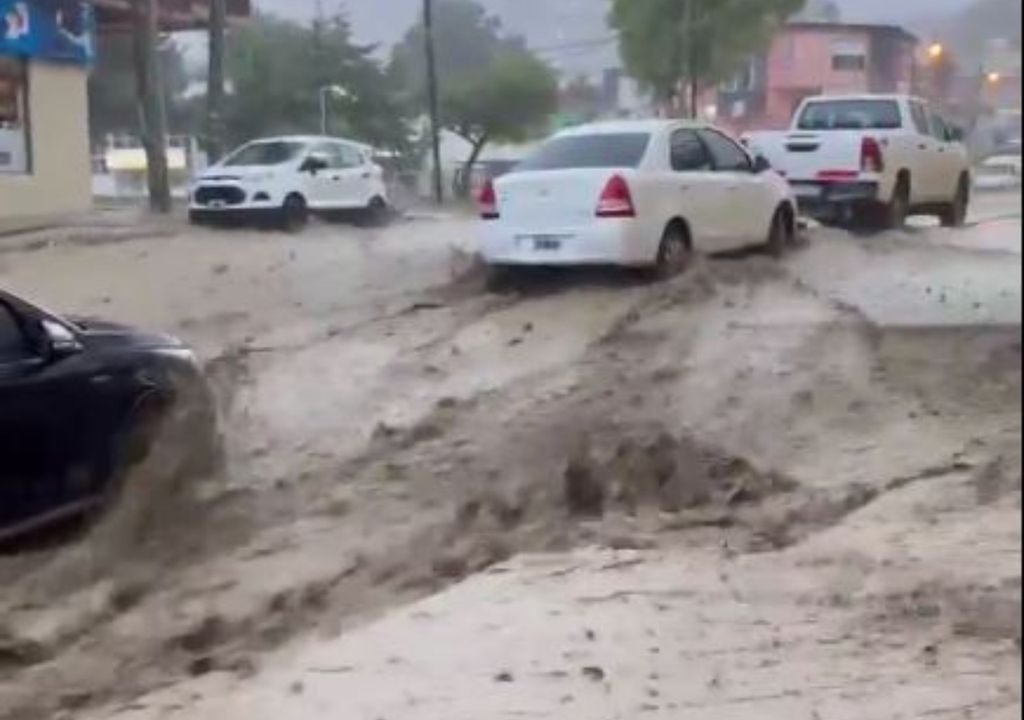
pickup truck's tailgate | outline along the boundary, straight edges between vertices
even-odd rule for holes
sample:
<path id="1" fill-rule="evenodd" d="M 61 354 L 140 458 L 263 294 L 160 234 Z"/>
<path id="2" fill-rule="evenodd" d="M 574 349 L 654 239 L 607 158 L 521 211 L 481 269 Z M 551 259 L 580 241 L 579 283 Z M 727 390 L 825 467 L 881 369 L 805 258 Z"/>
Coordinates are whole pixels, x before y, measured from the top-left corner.
<path id="1" fill-rule="evenodd" d="M 781 155 L 776 166 L 784 173 L 790 181 L 812 180 L 837 173 L 860 172 L 862 132 L 829 131 L 824 133 L 806 132 L 787 133 L 782 139 Z"/>

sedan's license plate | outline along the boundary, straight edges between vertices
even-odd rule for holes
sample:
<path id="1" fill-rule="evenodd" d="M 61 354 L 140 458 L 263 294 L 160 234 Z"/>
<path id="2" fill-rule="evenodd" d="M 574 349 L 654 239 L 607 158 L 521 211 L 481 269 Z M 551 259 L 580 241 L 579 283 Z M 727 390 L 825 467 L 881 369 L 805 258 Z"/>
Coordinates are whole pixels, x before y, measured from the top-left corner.
<path id="1" fill-rule="evenodd" d="M 793 193 L 799 198 L 819 198 L 822 193 L 821 186 L 808 184 L 806 185 L 793 184 Z"/>
<path id="2" fill-rule="evenodd" d="M 540 251 L 552 251 L 560 249 L 561 245 L 561 240 L 552 238 L 536 237 L 534 240 L 534 249 Z"/>

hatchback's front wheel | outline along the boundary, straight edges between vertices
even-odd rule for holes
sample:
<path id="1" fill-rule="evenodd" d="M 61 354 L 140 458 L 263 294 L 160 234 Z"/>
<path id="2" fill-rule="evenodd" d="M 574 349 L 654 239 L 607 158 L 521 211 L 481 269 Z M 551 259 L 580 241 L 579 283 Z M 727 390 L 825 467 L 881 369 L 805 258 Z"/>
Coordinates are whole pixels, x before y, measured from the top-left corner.
<path id="1" fill-rule="evenodd" d="M 296 231 L 301 229 L 308 223 L 308 207 L 304 198 L 300 195 L 293 193 L 286 198 L 282 207 L 282 217 L 281 219 L 283 228 L 288 231 Z"/>

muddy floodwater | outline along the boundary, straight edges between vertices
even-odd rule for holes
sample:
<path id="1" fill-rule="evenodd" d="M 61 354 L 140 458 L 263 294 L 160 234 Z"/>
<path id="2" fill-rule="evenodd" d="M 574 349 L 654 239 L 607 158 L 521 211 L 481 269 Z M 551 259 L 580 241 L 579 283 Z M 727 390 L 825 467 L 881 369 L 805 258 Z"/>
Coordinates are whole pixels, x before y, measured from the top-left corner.
<path id="1" fill-rule="evenodd" d="M 953 230 L 915 222 L 906 231 L 869 235 L 811 227 L 799 248 L 779 262 L 757 252 L 703 259 L 685 276 L 663 284 L 608 270 L 528 273 L 507 290 L 488 292 L 475 253 L 475 221 L 455 216 L 411 219 L 373 230 L 319 223 L 296 235 L 254 231 L 196 231 L 171 223 L 144 233 L 91 229 L 0 239 L 0 286 L 62 312 L 98 316 L 173 332 L 197 347 L 217 392 L 231 461 L 225 473 L 171 494 L 161 491 L 159 467 L 141 466 L 127 502 L 87 536 L 0 555 L 0 718 L 150 718 L 420 720 L 447 718 L 804 718 L 1015 717 L 1020 713 L 1021 290 L 1020 194 L 979 198 L 968 227 Z"/>

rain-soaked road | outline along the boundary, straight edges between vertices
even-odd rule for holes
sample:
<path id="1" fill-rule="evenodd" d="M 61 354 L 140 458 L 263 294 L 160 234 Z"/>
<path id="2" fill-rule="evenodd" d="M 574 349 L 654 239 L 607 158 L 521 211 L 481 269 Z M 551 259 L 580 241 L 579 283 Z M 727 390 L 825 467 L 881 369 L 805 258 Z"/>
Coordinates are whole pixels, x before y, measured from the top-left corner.
<path id="1" fill-rule="evenodd" d="M 167 514 L 145 537 L 111 545 L 111 533 L 66 549 L 0 560 L 6 591 L 0 614 L 0 675 L 0 718 L 48 716 L 60 707 L 83 716 L 155 719 L 175 712 L 191 718 L 306 718 L 571 717 L 675 717 L 685 707 L 702 718 L 858 717 L 870 699 L 877 718 L 1004 712 L 1020 702 L 1019 660 L 1000 643 L 1015 632 L 1001 612 L 1019 606 L 1019 440 L 1021 269 L 1020 194 L 980 197 L 970 227 L 951 231 L 916 223 L 906 231 L 865 237 L 819 228 L 781 264 L 761 255 L 706 260 L 687 277 L 655 287 L 611 272 L 542 277 L 517 294 L 489 295 L 472 269 L 473 220 L 453 218 L 404 222 L 375 232 L 321 224 L 300 235 L 174 230 L 155 238 L 56 243 L 0 253 L 0 285 L 69 313 L 98 315 L 176 332 L 200 349 L 222 394 L 234 465 L 187 515 Z M 677 514 L 680 497 L 649 499 L 660 484 L 610 485 L 604 519 L 576 523 L 558 496 L 566 463 L 593 463 L 593 474 L 645 479 L 671 455 L 680 467 L 692 443 L 739 477 L 724 496 L 695 494 L 693 515 Z M 564 551 L 583 546 L 600 549 L 504 566 L 360 632 L 349 630 L 521 551 Z M 654 659 L 688 657 L 708 673 L 698 678 Z M 934 645 L 944 652 L 943 677 L 929 676 Z M 997 482 L 976 475 L 1001 457 Z M 201 677 L 151 696 L 144 693 L 192 675 Z M 940 611 L 917 615 L 922 592 Z M 653 555 L 615 555 L 623 549 L 655 547 Z M 584 617 L 588 627 L 541 620 Z M 431 643 L 464 637 L 443 654 Z"/>

